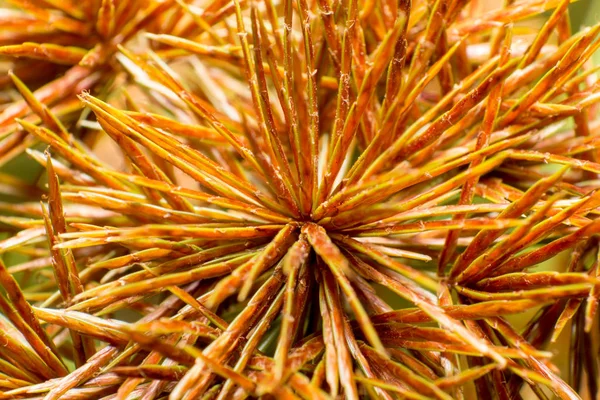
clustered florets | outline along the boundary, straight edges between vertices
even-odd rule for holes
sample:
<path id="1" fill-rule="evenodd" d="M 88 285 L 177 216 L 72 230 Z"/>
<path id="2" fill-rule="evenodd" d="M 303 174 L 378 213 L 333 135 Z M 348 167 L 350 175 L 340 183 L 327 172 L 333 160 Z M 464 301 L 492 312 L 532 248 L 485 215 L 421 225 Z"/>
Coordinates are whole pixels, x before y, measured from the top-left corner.
<path id="1" fill-rule="evenodd" d="M 375 398 L 444 399 L 596 398 L 598 391 L 600 252 L 598 208 L 600 201 L 599 83 L 590 57 L 600 48 L 600 24 L 575 32 L 569 24 L 569 0 L 517 0 L 485 11 L 480 0 L 422 0 L 205 0 L 10 0 L 0 6 L 0 132 L 0 253 L 0 399 L 240 399 L 250 397 L 285 399 Z"/>

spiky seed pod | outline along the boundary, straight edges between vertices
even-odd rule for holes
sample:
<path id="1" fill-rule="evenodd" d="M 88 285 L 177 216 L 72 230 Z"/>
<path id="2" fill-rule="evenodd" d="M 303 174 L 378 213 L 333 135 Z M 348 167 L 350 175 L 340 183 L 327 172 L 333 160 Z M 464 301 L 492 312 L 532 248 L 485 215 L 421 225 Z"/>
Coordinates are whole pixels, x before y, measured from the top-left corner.
<path id="1" fill-rule="evenodd" d="M 0 80 L 0 222 L 2 226 L 0 273 L 0 399 L 219 399 L 266 398 L 289 399 L 372 398 L 443 399 L 596 398 L 598 391 L 600 218 L 599 86 L 590 58 L 600 46 L 600 24 L 573 33 L 569 21 L 569 0 L 520 0 L 487 10 L 476 0 L 284 1 L 232 0 L 195 1 L 175 0 L 9 0 L 0 11 L 0 51 L 4 73 Z"/>

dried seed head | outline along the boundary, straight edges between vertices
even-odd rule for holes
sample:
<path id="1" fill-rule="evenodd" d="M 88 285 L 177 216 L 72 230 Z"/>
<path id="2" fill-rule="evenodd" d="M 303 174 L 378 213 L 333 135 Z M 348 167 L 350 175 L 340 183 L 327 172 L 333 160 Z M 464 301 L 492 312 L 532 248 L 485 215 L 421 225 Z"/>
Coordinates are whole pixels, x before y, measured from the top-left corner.
<path id="1" fill-rule="evenodd" d="M 485 2 L 456 0 L 375 1 L 135 0 L 11 0 L 0 5 L 0 149 L 0 221 L 2 225 L 0 273 L 0 399 L 233 399 L 264 396 L 276 398 L 408 398 L 412 399 L 517 398 L 526 386 L 539 398 L 592 398 L 597 393 L 599 270 L 600 136 L 598 71 L 589 60 L 600 46 L 600 24 L 574 32 L 569 21 L 569 0 L 523 0 L 483 9 Z"/>

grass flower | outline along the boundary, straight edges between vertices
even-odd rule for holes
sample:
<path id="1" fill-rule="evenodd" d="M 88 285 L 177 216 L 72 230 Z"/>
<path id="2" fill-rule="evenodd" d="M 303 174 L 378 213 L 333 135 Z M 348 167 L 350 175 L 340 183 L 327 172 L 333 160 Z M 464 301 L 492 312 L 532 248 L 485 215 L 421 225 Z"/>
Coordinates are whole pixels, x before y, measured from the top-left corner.
<path id="1" fill-rule="evenodd" d="M 179 0 L 9 0 L 0 10 L 0 228 L 0 254 L 0 399 L 88 400 L 129 399 L 447 399 L 594 399 L 598 394 L 600 267 L 600 190 L 600 87 L 591 58 L 600 46 L 600 24 L 575 32 L 569 22 L 569 0 L 516 0 L 486 11 L 476 0 L 317 0 L 209 0 L 202 2 Z"/>

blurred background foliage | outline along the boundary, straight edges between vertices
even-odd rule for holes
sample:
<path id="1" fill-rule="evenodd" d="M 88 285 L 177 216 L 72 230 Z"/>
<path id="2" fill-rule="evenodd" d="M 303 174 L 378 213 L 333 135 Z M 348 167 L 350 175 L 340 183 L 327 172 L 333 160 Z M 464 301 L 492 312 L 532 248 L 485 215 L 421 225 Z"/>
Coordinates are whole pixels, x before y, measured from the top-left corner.
<path id="1" fill-rule="evenodd" d="M 570 5 L 570 9 L 573 29 L 579 29 L 584 26 L 589 26 L 599 21 L 600 21 L 600 0 L 580 0 L 582 1 L 575 2 Z M 594 60 L 596 64 L 600 63 L 600 51 L 595 56 Z"/>

